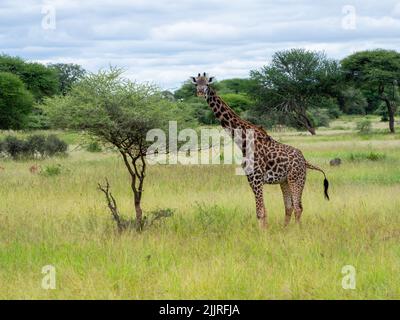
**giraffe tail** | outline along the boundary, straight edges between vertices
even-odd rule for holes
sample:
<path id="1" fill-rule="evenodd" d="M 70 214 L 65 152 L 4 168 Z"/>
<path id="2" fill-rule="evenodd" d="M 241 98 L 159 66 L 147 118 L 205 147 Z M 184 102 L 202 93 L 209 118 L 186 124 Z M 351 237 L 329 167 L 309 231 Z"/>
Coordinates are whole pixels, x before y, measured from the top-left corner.
<path id="1" fill-rule="evenodd" d="M 324 195 L 327 200 L 329 200 L 328 190 L 329 186 L 329 183 L 326 177 L 326 175 L 324 171 L 318 167 L 311 164 L 307 162 L 306 161 L 306 166 L 308 169 L 315 170 L 322 172 L 324 176 Z"/>

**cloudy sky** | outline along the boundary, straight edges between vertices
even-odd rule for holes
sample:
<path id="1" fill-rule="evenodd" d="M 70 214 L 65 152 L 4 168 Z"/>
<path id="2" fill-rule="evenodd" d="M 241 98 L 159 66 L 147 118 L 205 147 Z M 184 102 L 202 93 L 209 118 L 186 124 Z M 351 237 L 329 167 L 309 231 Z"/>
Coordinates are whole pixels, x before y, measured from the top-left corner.
<path id="1" fill-rule="evenodd" d="M 12 55 L 17 55 L 29 60 L 43 62 L 72 62 L 80 64 L 92 72 L 113 64 L 125 68 L 127 77 L 141 81 L 151 81 L 166 89 L 174 90 L 191 75 L 205 71 L 215 75 L 219 79 L 248 76 L 249 70 L 257 68 L 267 63 L 275 51 L 295 47 L 324 51 L 332 58 L 341 58 L 357 50 L 383 48 L 400 50 L 400 0 L 327 1 L 293 0 L 274 1 L 262 0 L 102 0 L 41 0 L 0 0 L 0 52 Z"/>

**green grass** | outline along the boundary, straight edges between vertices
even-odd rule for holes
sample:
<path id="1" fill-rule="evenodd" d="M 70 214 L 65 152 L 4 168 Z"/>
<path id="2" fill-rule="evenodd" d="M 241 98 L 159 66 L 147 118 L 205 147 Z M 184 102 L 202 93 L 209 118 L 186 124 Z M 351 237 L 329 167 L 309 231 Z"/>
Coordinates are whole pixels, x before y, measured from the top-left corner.
<path id="1" fill-rule="evenodd" d="M 281 135 L 286 142 L 301 148 L 309 161 L 326 169 L 330 184 L 331 201 L 324 201 L 321 173 L 309 171 L 303 199 L 303 223 L 300 228 L 293 223 L 287 228 L 283 227 L 284 209 L 279 186 L 265 186 L 265 196 L 270 228 L 264 232 L 259 230 L 255 216 L 254 199 L 245 177 L 234 175 L 234 165 L 150 166 L 146 180 L 143 207 L 146 213 L 162 208 L 174 208 L 174 215 L 159 222 L 140 234 L 134 232 L 118 234 L 106 206 L 102 193 L 97 190 L 97 183 L 108 177 L 121 211 L 127 215 L 132 214 L 132 199 L 129 189 L 129 178 L 117 153 L 92 153 L 82 150 L 72 151 L 68 157 L 33 161 L 1 161 L 0 183 L 0 299 L 94 299 L 294 299 L 398 299 L 400 295 L 400 197 L 400 140 L 398 135 L 372 134 L 368 141 L 354 133 L 338 135 L 327 132 L 323 136 Z M 49 264 L 55 266 L 57 274 L 57 287 L 54 291 L 41 289 L 42 267 Z M 344 265 L 353 265 L 357 270 L 356 290 L 344 290 L 341 285 L 342 277 L 341 270 Z M 30 174 L 29 167 L 37 162 L 42 168 L 61 167 L 60 173 L 54 175 Z M 329 159 L 341 157 L 343 164 L 339 167 L 328 167 Z M 376 161 L 368 160 L 368 154 L 385 154 Z M 80 138 L 69 133 L 69 138 L 77 143 Z M 351 155 L 359 155 L 356 162 Z"/>

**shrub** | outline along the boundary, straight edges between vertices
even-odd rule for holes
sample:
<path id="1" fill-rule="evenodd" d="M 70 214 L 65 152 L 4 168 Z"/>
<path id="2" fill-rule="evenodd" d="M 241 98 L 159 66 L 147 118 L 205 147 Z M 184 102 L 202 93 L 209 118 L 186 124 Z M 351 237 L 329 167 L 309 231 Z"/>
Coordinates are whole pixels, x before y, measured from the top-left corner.
<path id="1" fill-rule="evenodd" d="M 160 209 L 154 210 L 147 216 L 145 216 L 144 223 L 144 227 L 148 226 L 149 227 L 153 225 L 156 221 L 160 221 L 166 218 L 172 217 L 174 214 L 174 210 L 170 208 L 163 208 L 165 209 Z"/>
<path id="2" fill-rule="evenodd" d="M 45 156 L 46 148 L 46 137 L 43 135 L 32 135 L 28 137 L 26 142 L 28 146 L 29 151 L 29 155 L 33 158 L 37 155 L 36 154 L 40 156 L 40 157 L 44 157 Z"/>
<path id="3" fill-rule="evenodd" d="M 86 146 L 86 150 L 89 152 L 101 152 L 102 150 L 101 146 L 100 145 L 97 141 L 94 141 L 90 143 Z"/>
<path id="4" fill-rule="evenodd" d="M 357 129 L 359 133 L 366 134 L 371 133 L 372 129 L 372 124 L 370 120 L 366 119 L 359 121 L 356 126 Z"/>
<path id="5" fill-rule="evenodd" d="M 49 135 L 46 140 L 45 147 L 47 156 L 53 156 L 59 154 L 64 154 L 67 150 L 68 146 L 66 142 L 63 141 L 56 136 L 54 135 Z"/>
<path id="6" fill-rule="evenodd" d="M 0 141 L 0 156 L 4 151 L 5 153 L 5 142 L 1 140 Z"/>
<path id="7" fill-rule="evenodd" d="M 196 225 L 200 226 L 200 228 L 209 232 L 214 232 L 218 233 L 225 228 L 226 228 L 227 224 L 226 216 L 224 208 L 216 205 L 210 206 L 200 203 L 196 203 L 196 212 L 195 217 L 196 221 Z"/>
<path id="8" fill-rule="evenodd" d="M 48 177 L 55 176 L 59 175 L 61 172 L 61 165 L 59 164 L 55 164 L 57 165 L 49 165 L 44 168 L 40 173 L 41 174 Z"/>
<path id="9" fill-rule="evenodd" d="M 371 152 L 361 152 L 351 153 L 349 156 L 349 160 L 352 161 L 360 161 L 364 160 L 377 161 L 383 160 L 386 158 L 386 154 L 377 152 Z"/>
<path id="10" fill-rule="evenodd" d="M 7 136 L 4 141 L 0 141 L 1 148 L 0 149 L 0 153 L 4 154 L 10 157 L 15 160 L 26 158 L 25 159 L 43 158 L 47 156 L 52 156 L 60 154 L 64 154 L 67 150 L 68 146 L 65 142 L 61 140 L 54 135 L 49 135 L 47 138 L 43 135 L 31 135 L 25 140 L 20 139 L 14 136 Z"/>
<path id="11" fill-rule="evenodd" d="M 21 158 L 29 153 L 29 148 L 26 142 L 17 138 L 18 137 L 11 136 L 7 136 L 4 141 L 4 146 L 5 152 L 15 160 Z"/>
<path id="12" fill-rule="evenodd" d="M 312 121 L 316 127 L 321 127 L 321 126 L 325 127 L 329 127 L 329 122 L 330 124 L 331 118 L 328 109 L 310 109 L 309 115 Z"/>

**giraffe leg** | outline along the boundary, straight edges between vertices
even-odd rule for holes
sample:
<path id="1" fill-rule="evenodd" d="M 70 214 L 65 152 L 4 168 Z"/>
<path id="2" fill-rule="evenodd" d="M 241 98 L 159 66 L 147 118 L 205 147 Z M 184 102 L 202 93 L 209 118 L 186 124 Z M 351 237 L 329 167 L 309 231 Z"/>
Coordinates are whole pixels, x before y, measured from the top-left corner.
<path id="1" fill-rule="evenodd" d="M 285 208 L 285 219 L 284 224 L 286 227 L 289 223 L 290 222 L 293 210 L 292 196 L 290 190 L 289 185 L 287 181 L 286 181 L 280 184 L 280 186 L 282 191 Z"/>
<path id="2" fill-rule="evenodd" d="M 256 212 L 259 223 L 261 228 L 264 229 L 267 227 L 266 216 L 266 212 L 264 203 L 263 192 L 263 184 L 261 183 L 251 183 L 250 181 L 250 185 L 252 189 L 255 196 L 256 206 Z"/>
<path id="3" fill-rule="evenodd" d="M 305 182 L 305 172 L 299 172 L 301 173 L 298 172 L 294 174 L 294 178 L 292 178 L 288 177 L 288 183 L 292 198 L 293 208 L 294 206 L 295 219 L 297 223 L 300 223 L 301 216 L 303 211 L 302 202 L 302 194 Z"/>
<path id="4" fill-rule="evenodd" d="M 295 219 L 297 223 L 300 223 L 301 216 L 303 211 L 302 202 L 302 197 L 303 185 L 297 181 L 293 183 L 289 184 L 292 196 L 293 208 L 294 206 Z"/>

